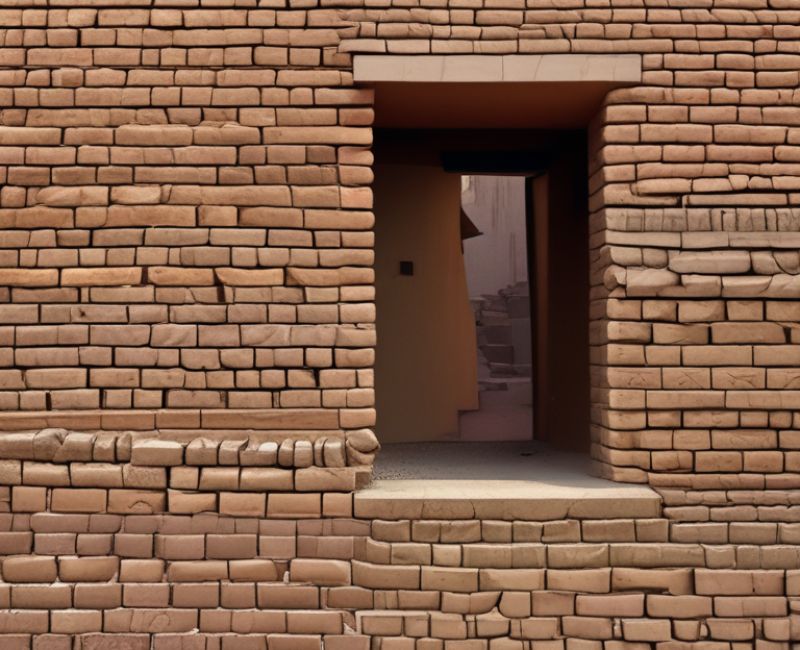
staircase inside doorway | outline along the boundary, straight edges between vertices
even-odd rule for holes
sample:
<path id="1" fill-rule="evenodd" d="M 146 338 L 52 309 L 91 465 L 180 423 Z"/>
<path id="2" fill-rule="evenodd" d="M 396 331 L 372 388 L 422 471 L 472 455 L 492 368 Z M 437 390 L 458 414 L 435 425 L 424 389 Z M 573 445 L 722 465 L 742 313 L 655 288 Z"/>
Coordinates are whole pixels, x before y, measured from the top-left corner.
<path id="1" fill-rule="evenodd" d="M 532 404 L 530 299 L 527 282 L 519 282 L 495 294 L 471 300 L 475 316 L 478 347 L 478 382 L 479 410 L 461 412 L 459 427 L 461 439 L 466 441 L 505 440 L 530 440 L 532 436 L 533 417 Z"/>
<path id="2" fill-rule="evenodd" d="M 459 418 L 459 439 L 466 441 L 530 441 L 533 436 L 533 415 L 531 301 L 529 288 L 524 179 L 519 177 L 487 176 L 471 176 L 462 181 L 462 217 L 469 220 L 469 235 L 464 240 L 464 261 L 470 300 L 476 328 L 477 354 L 478 409 L 461 411 Z"/>

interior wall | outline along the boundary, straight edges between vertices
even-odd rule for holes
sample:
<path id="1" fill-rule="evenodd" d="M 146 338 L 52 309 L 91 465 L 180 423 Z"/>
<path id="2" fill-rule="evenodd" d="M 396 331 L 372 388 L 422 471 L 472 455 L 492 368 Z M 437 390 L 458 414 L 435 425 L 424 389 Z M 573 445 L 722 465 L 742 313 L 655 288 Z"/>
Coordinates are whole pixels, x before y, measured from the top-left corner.
<path id="1" fill-rule="evenodd" d="M 377 436 L 385 442 L 453 439 L 458 436 L 458 411 L 477 408 L 477 346 L 472 311 L 469 304 L 460 237 L 461 176 L 444 172 L 440 167 L 419 162 L 383 163 L 377 155 L 375 168 L 376 298 L 378 340 L 376 354 Z M 400 275 L 400 261 L 413 261 L 413 276 Z"/>
<path id="2" fill-rule="evenodd" d="M 464 241 L 464 248 L 468 286 L 472 297 L 488 294 L 496 294 L 499 290 L 528 279 L 526 230 L 525 221 L 525 178 L 521 176 L 476 175 L 463 177 L 468 179 L 462 195 L 462 207 L 469 218 L 482 234 Z M 484 260 L 491 260 L 492 264 L 485 264 Z"/>
<path id="3" fill-rule="evenodd" d="M 535 223 L 535 266 L 537 293 L 536 351 L 537 379 L 535 390 L 539 392 L 534 406 L 536 436 L 560 448 L 583 451 L 589 448 L 589 311 L 589 272 L 586 159 L 585 148 L 566 148 L 551 164 L 546 174 L 533 181 L 532 192 L 533 219 Z"/>

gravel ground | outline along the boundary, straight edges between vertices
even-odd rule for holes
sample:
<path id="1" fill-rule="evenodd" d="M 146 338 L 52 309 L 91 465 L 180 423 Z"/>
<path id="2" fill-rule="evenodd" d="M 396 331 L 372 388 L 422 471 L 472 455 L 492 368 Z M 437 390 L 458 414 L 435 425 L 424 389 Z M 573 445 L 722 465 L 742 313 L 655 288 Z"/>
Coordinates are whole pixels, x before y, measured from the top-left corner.
<path id="1" fill-rule="evenodd" d="M 533 442 L 509 442 L 495 443 L 473 442 L 433 442 L 429 443 L 400 443 L 384 444 L 377 457 L 374 473 L 374 479 L 515 480 L 532 480 L 558 484 L 608 485 L 608 481 L 589 477 L 586 458 L 579 455 L 552 451 L 544 445 Z"/>

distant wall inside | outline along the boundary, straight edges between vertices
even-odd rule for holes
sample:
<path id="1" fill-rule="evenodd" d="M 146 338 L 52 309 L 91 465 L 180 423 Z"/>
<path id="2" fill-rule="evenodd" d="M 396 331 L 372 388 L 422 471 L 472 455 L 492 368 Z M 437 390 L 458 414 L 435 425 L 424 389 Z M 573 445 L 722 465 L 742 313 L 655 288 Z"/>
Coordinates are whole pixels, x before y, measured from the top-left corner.
<path id="1" fill-rule="evenodd" d="M 376 356 L 377 434 L 383 442 L 439 440 L 457 437 L 459 411 L 477 408 L 476 339 L 466 284 L 460 236 L 460 175 L 446 173 L 438 166 L 421 162 L 382 162 L 378 156 L 375 167 L 376 257 L 376 290 L 378 341 Z M 400 261 L 413 262 L 413 275 L 400 275 Z"/>

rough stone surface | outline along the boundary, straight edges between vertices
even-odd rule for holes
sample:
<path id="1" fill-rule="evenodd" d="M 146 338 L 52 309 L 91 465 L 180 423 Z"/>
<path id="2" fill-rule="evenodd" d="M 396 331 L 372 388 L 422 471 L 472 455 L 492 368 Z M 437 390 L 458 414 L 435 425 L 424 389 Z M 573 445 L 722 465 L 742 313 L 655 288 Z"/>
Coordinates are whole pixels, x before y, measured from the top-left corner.
<path id="1" fill-rule="evenodd" d="M 798 7 L 791 0 L 671 3 L 581 0 L 408 3 L 323 2 L 101 2 L 6 0 L 0 8 L 0 645 L 13 650 L 240 650 L 451 650 L 788 649 L 800 642 L 800 535 L 797 492 L 800 486 L 800 141 Z M 421 72 L 452 80 L 612 79 L 588 129 L 591 289 L 592 458 L 604 478 L 650 485 L 661 498 L 646 510 L 592 509 L 591 499 L 507 505 L 507 499 L 386 499 L 368 516 L 359 516 L 358 495 L 379 447 L 374 436 L 374 348 L 372 168 L 374 90 L 354 83 L 354 55 L 400 56 L 402 79 L 419 78 L 419 55 L 436 56 L 437 66 Z"/>

